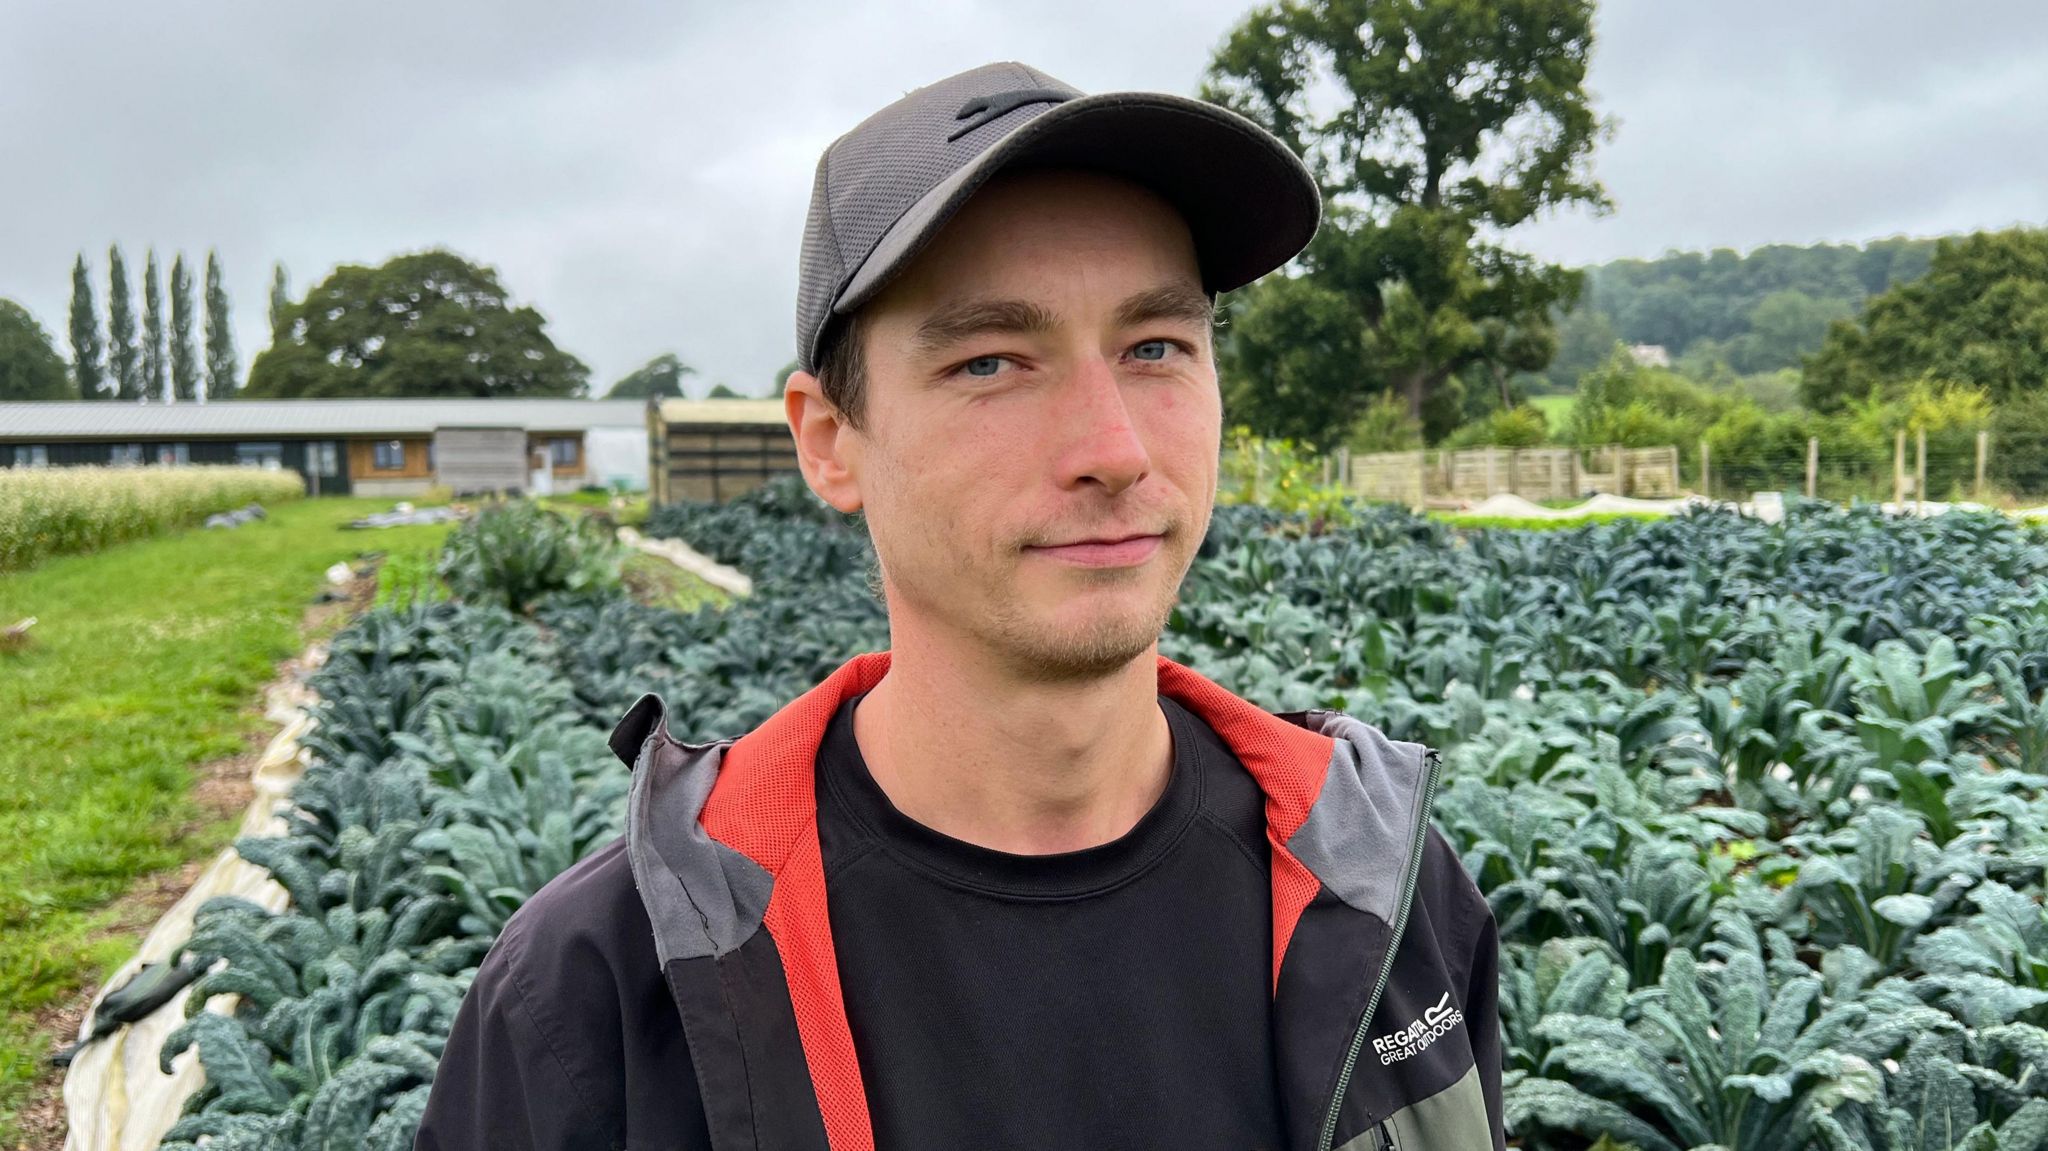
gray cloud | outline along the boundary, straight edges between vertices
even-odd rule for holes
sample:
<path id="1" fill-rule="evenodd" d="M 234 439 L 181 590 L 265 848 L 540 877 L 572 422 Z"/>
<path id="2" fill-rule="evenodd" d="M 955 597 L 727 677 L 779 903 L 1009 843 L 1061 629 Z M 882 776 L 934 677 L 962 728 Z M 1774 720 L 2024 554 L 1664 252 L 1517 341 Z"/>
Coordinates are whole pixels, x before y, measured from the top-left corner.
<path id="1" fill-rule="evenodd" d="M 497 266 L 514 295 L 543 309 L 557 341 L 589 362 L 599 389 L 653 354 L 675 350 L 711 380 L 759 391 L 790 356 L 796 249 L 815 156 L 837 133 L 908 88 L 994 58 L 1022 58 L 1089 90 L 1130 87 L 1192 92 L 1212 49 L 1247 6 L 1240 0 L 1002 5 L 987 0 L 566 5 L 520 0 L 306 6 L 242 1 L 184 5 L 0 1 L 0 268 L 0 294 L 23 301 L 61 341 L 72 255 L 85 249 L 103 293 L 105 245 L 118 240 L 138 269 L 145 249 L 222 252 L 244 363 L 267 342 L 264 308 L 271 261 L 283 260 L 300 290 L 334 267 L 442 243 Z M 1565 215 L 1525 227 L 1515 241 L 1549 258 L 1580 262 L 1687 247 L 1934 233 L 2048 218 L 2048 50 L 2048 13 L 2032 1 L 1678 5 L 1656 0 L 1615 0 L 1603 7 L 1592 88 L 1620 126 L 1595 165 L 1618 202 L 1612 216 Z"/>

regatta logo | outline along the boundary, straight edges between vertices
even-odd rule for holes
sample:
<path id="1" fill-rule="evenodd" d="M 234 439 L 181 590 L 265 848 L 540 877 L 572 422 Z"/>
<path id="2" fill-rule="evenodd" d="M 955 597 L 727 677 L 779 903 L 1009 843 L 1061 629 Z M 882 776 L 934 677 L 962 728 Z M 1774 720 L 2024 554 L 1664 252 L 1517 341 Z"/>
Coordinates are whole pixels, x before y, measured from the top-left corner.
<path id="1" fill-rule="evenodd" d="M 1439 1038 L 1464 1021 L 1463 1012 L 1449 1003 L 1449 993 L 1447 990 L 1437 1004 L 1427 1009 L 1421 1017 L 1401 1030 L 1373 1039 L 1373 1047 L 1384 1066 L 1420 1055 Z"/>

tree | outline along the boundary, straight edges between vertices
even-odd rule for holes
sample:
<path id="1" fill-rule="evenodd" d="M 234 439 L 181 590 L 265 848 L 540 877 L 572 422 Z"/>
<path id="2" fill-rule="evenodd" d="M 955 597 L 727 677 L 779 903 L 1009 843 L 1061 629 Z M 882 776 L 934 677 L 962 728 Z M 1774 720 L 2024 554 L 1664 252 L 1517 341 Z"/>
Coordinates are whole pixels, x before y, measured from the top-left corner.
<path id="1" fill-rule="evenodd" d="M 1834 412 L 1873 394 L 1889 399 L 1902 394 L 1916 382 L 1930 380 L 1983 389 L 1998 405 L 2039 392 L 2048 377 L 2048 229 L 2020 228 L 1939 241 L 1925 277 L 1893 288 L 1867 302 L 1861 321 L 1837 320 L 1829 329 L 1823 345 L 1807 364 L 1802 395 L 1810 408 Z"/>
<path id="2" fill-rule="evenodd" d="M 1749 333 L 1736 339 L 1729 361 L 1736 371 L 1750 373 L 1798 365 L 1804 357 L 1819 349 L 1832 322 L 1854 316 L 1855 308 L 1849 300 L 1837 298 L 1817 298 L 1797 289 L 1785 289 L 1765 295 L 1750 312 L 1748 318 Z"/>
<path id="3" fill-rule="evenodd" d="M 48 334 L 26 309 L 12 300 L 0 299 L 0 401 L 21 400 L 59 400 L 74 397 L 75 392 L 68 377 L 67 368 Z"/>
<path id="4" fill-rule="evenodd" d="M 1934 240 L 1888 239 L 1864 245 L 1765 245 L 1744 255 L 1725 248 L 1709 253 L 1675 251 L 1655 260 L 1621 259 L 1587 269 L 1585 301 L 1577 313 L 1604 316 L 1624 342 L 1664 345 L 1675 362 L 1725 360 L 1733 370 L 1750 373 L 1798 367 L 1803 356 L 1815 350 L 1830 320 L 1854 315 L 1867 297 L 1924 275 L 1935 246 Z"/>
<path id="5" fill-rule="evenodd" d="M 579 396 L 587 394 L 587 366 L 556 346 L 544 332 L 545 318 L 530 306 L 513 307 L 494 270 L 441 249 L 397 257 L 378 267 L 343 265 L 283 314 L 283 336 L 253 362 L 246 395 L 272 397 L 347 396 Z"/>
<path id="6" fill-rule="evenodd" d="M 708 398 L 716 399 L 721 398 L 735 399 L 746 398 L 743 395 L 722 382 L 714 385 L 708 394 Z"/>
<path id="7" fill-rule="evenodd" d="M 695 374 L 694 370 L 673 353 L 662 353 L 617 381 L 606 394 L 608 398 L 680 397 L 684 396 L 683 377 Z"/>
<path id="8" fill-rule="evenodd" d="M 1260 122 L 1305 159 L 1324 193 L 1326 222 L 1301 259 L 1308 276 L 1349 300 L 1361 329 L 1353 372 L 1394 389 L 1419 418 L 1431 393 L 1468 368 L 1478 368 L 1505 397 L 1508 372 L 1541 369 L 1554 349 L 1551 312 L 1577 299 L 1579 273 L 1535 261 L 1489 240 L 1546 210 L 1578 203 L 1605 210 L 1608 197 L 1588 172 L 1593 145 L 1603 132 L 1583 86 L 1593 38 L 1593 0 L 1281 0 L 1253 11 L 1228 37 L 1212 61 L 1202 95 Z M 1297 294 L 1294 302 L 1322 308 L 1324 300 Z"/>
<path id="9" fill-rule="evenodd" d="M 81 251 L 74 262 L 73 285 L 69 316 L 69 334 L 73 354 L 71 372 L 77 398 L 94 400 L 106 398 L 103 388 L 104 370 L 102 364 L 103 346 L 86 263 Z"/>
<path id="10" fill-rule="evenodd" d="M 282 262 L 275 262 L 269 296 L 269 318 L 273 342 L 278 340 L 283 319 L 290 305 L 287 272 Z"/>
<path id="11" fill-rule="evenodd" d="M 155 254 L 152 247 L 147 253 L 143 293 L 144 307 L 142 360 L 143 364 L 143 399 L 155 401 L 168 400 L 167 358 L 160 271 Z"/>
<path id="12" fill-rule="evenodd" d="M 170 283 L 171 346 L 170 369 L 173 393 L 177 400 L 189 401 L 197 398 L 200 385 L 200 366 L 194 340 L 195 307 L 192 280 L 180 253 L 173 261 Z"/>
<path id="13" fill-rule="evenodd" d="M 1567 392 L 1574 390 L 1581 376 L 1603 364 L 1612 354 L 1620 338 L 1606 314 L 1583 303 L 1562 316 L 1557 325 L 1558 350 L 1542 374 L 1552 391 Z"/>
<path id="14" fill-rule="evenodd" d="M 231 326 L 229 300 L 222 283 L 217 252 L 209 250 L 205 276 L 204 300 L 205 318 L 205 396 L 208 400 L 233 397 L 237 392 L 239 370 Z"/>
<path id="15" fill-rule="evenodd" d="M 114 397 L 124 400 L 141 399 L 143 384 L 140 350 L 137 344 L 135 315 L 123 259 L 118 246 L 110 247 L 109 296 L 108 372 L 114 385 Z"/>
<path id="16" fill-rule="evenodd" d="M 1230 337 L 1219 345 L 1219 372 L 1226 424 L 1242 424 L 1262 434 L 1327 447 L 1341 441 L 1349 424 L 1385 386 L 1381 378 L 1363 373 L 1365 328 L 1360 324 L 1352 299 L 1309 276 L 1283 275 L 1268 278 L 1227 298 L 1222 319 Z"/>

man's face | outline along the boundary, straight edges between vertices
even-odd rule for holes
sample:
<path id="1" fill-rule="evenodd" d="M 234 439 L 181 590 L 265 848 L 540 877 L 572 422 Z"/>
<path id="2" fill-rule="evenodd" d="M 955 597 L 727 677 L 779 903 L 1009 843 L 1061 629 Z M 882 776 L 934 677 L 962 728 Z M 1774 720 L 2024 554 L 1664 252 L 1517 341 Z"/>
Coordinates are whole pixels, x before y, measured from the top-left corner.
<path id="1" fill-rule="evenodd" d="M 1019 676 L 1052 681 L 1098 678 L 1151 651 L 1208 522 L 1217 480 L 1220 402 L 1211 344 L 1210 312 L 1187 225 L 1164 200 L 1134 184 L 1090 173 L 1041 171 L 1009 174 L 983 188 L 865 312 L 868 387 L 863 431 L 838 439 L 876 546 L 894 621 L 969 639 Z"/>

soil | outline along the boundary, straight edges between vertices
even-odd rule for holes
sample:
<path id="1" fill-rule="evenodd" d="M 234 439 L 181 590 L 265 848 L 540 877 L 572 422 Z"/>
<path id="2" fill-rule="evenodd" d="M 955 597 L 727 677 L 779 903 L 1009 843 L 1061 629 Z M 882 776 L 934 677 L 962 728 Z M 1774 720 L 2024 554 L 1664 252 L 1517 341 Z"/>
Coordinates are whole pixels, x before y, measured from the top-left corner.
<path id="1" fill-rule="evenodd" d="M 239 817 L 254 797 L 251 776 L 274 731 L 265 723 L 246 735 L 243 751 L 198 765 L 191 795 L 197 812 L 180 830 L 179 838 L 198 837 Z M 210 853 L 173 868 L 140 877 L 130 889 L 107 906 L 108 922 L 91 939 L 126 937 L 135 942 L 189 889 L 213 859 Z M 16 1116 L 17 1137 L 10 1151 L 62 1151 L 68 1129 L 62 1097 L 64 1069 L 45 1065 Z M 360 564 L 356 576 L 341 588 L 342 598 L 314 603 L 303 614 L 302 637 L 323 639 L 374 601 L 376 582 L 374 564 Z M 83 986 L 70 999 L 47 1006 L 35 1016 L 35 1029 L 51 1037 L 52 1050 L 74 1041 L 99 986 Z M 300 678 L 305 672 L 296 657 L 278 663 L 273 685 Z M 263 709 L 260 702 L 245 710 L 250 718 L 260 721 Z"/>

